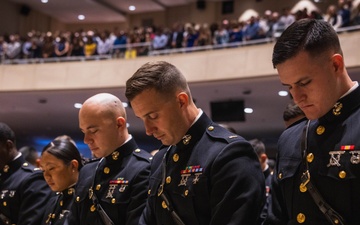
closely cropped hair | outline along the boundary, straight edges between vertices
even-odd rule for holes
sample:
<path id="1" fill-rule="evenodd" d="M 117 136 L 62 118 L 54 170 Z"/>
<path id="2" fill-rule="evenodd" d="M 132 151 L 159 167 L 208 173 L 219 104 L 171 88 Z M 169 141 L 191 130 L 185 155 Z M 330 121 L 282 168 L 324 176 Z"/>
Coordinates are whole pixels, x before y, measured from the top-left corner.
<path id="1" fill-rule="evenodd" d="M 248 141 L 250 142 L 250 143 L 254 149 L 258 156 L 261 156 L 261 154 L 265 154 L 266 152 L 265 144 L 263 142 L 258 139 L 253 139 Z"/>
<path id="2" fill-rule="evenodd" d="M 343 54 L 341 49 L 339 40 L 338 36 L 336 32 L 331 25 L 327 22 L 322 20 L 312 19 L 302 19 L 297 21 L 296 21 L 285 30 L 275 44 L 273 52 L 272 61 L 274 68 L 278 65 L 295 56 L 302 51 L 306 51 L 308 53 L 312 56 L 316 56 L 320 55 L 325 52 L 332 50 L 334 53 Z"/>
<path id="3" fill-rule="evenodd" d="M 304 112 L 301 110 L 299 106 L 293 103 L 289 103 L 283 113 L 283 119 L 284 121 L 288 121 L 299 116 L 305 116 Z"/>
<path id="4" fill-rule="evenodd" d="M 80 170 L 83 165 L 83 161 L 81 156 L 77 148 L 70 139 L 59 139 L 58 140 L 54 140 L 44 147 L 41 154 L 42 156 L 44 152 L 47 152 L 52 155 L 61 160 L 67 165 L 74 159 L 78 161 L 79 166 L 78 169 Z"/>
<path id="5" fill-rule="evenodd" d="M 12 141 L 15 145 L 16 140 L 15 138 L 15 134 L 14 132 L 7 124 L 0 122 L 0 143 L 4 143 L 8 140 Z"/>
<path id="6" fill-rule="evenodd" d="M 163 61 L 159 61 L 155 62 L 149 62 L 140 67 L 126 83 L 126 88 L 125 95 L 129 101 L 133 100 L 135 97 L 143 91 L 149 89 L 154 89 L 160 93 L 167 95 L 174 92 L 179 90 L 184 91 L 191 97 L 189 88 L 185 78 L 179 70 L 173 65 L 167 62 Z"/>

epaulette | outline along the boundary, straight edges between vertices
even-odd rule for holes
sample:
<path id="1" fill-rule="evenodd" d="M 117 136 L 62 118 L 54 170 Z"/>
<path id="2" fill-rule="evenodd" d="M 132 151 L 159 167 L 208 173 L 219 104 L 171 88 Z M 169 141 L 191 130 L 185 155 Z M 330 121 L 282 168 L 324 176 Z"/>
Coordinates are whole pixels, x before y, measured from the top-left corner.
<path id="1" fill-rule="evenodd" d="M 144 150 L 142 150 L 138 148 L 134 150 L 133 153 L 136 156 L 140 158 L 144 159 L 148 161 L 152 160 L 152 158 L 151 154 Z"/>
<path id="2" fill-rule="evenodd" d="M 206 130 L 207 134 L 212 137 L 218 139 L 222 139 L 229 143 L 242 139 L 243 139 L 242 137 L 238 135 L 231 132 L 225 128 L 219 125 L 215 124 L 211 124 Z"/>
<path id="3" fill-rule="evenodd" d="M 93 159 L 84 160 L 84 165 L 85 165 L 92 163 L 97 162 L 102 158 L 91 158 Z"/>

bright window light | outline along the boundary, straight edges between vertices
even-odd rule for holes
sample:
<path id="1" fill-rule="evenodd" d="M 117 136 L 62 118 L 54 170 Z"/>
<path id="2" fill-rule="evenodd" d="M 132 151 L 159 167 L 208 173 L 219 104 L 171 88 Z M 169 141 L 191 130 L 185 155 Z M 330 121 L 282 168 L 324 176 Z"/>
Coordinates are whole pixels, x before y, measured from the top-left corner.
<path id="1" fill-rule="evenodd" d="M 288 96 L 288 92 L 286 91 L 279 91 L 278 94 L 280 96 Z"/>
<path id="2" fill-rule="evenodd" d="M 251 108 L 246 108 L 245 107 L 244 112 L 249 114 L 253 113 L 253 109 Z"/>
<path id="3" fill-rule="evenodd" d="M 130 11 L 135 11 L 136 9 L 137 8 L 133 5 L 129 6 L 129 8 Z"/>

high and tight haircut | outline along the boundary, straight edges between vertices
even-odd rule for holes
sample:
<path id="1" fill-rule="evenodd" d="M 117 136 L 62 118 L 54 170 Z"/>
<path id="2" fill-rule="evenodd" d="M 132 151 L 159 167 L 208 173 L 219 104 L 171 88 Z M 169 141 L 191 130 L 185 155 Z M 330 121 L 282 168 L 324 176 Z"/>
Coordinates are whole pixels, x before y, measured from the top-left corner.
<path id="1" fill-rule="evenodd" d="M 154 89 L 161 94 L 163 94 L 166 96 L 179 90 L 184 91 L 191 97 L 190 91 L 185 77 L 183 75 L 175 66 L 167 62 L 163 61 L 158 61 L 154 62 L 149 62 L 141 66 L 126 83 L 126 88 L 125 95 L 130 102 L 139 94 L 145 90 Z"/>
<path id="2" fill-rule="evenodd" d="M 257 154 L 258 156 L 262 156 L 261 155 L 266 153 L 266 150 L 265 145 L 261 140 L 257 139 L 256 139 L 249 140 L 250 143 Z"/>
<path id="3" fill-rule="evenodd" d="M 296 118 L 300 116 L 305 116 L 304 112 L 301 110 L 299 106 L 292 102 L 291 101 L 286 107 L 283 113 L 283 119 L 284 121 L 288 121 L 292 119 Z"/>
<path id="4" fill-rule="evenodd" d="M 77 148 L 71 140 L 67 139 L 56 139 L 58 140 L 54 140 L 45 146 L 42 151 L 41 155 L 43 155 L 45 151 L 46 152 L 63 161 L 65 165 L 69 165 L 73 159 L 77 160 L 79 165 L 78 167 L 79 171 L 83 165 L 83 160 Z"/>
<path id="5" fill-rule="evenodd" d="M 0 122 L 0 143 L 6 143 L 7 140 L 9 140 L 13 142 L 15 145 L 16 141 L 15 133 L 7 124 Z"/>
<path id="6" fill-rule="evenodd" d="M 322 20 L 312 19 L 301 19 L 291 24 L 282 34 L 277 41 L 273 50 L 272 61 L 274 69 L 277 65 L 283 63 L 287 60 L 292 58 L 302 51 L 305 51 L 313 57 L 321 55 L 325 52 L 330 51 L 343 55 L 340 44 L 338 36 L 336 32 L 333 28 L 330 23 Z"/>

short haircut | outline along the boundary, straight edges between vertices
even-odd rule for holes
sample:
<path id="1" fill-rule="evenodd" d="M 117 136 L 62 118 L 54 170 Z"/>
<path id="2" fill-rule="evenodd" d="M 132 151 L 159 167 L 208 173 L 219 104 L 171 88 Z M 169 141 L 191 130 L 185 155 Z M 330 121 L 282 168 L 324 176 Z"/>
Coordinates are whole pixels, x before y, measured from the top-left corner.
<path id="1" fill-rule="evenodd" d="M 15 145 L 16 141 L 15 134 L 14 132 L 7 124 L 0 122 L 0 143 L 6 143 L 8 139 L 9 140 L 12 141 Z"/>
<path id="2" fill-rule="evenodd" d="M 331 25 L 327 22 L 322 20 L 312 19 L 302 19 L 297 21 L 296 21 L 287 28 L 282 34 L 277 41 L 275 45 L 273 50 L 272 61 L 274 68 L 278 65 L 295 56 L 302 51 L 306 51 L 308 53 L 313 57 L 318 56 L 325 52 L 332 51 L 335 53 L 343 54 L 342 53 L 338 36 L 336 32 Z"/>
<path id="3" fill-rule="evenodd" d="M 258 139 L 253 139 L 248 141 L 250 142 L 250 143 L 254 149 L 258 156 L 262 155 L 260 154 L 265 154 L 266 152 L 265 144 L 262 141 Z"/>
<path id="4" fill-rule="evenodd" d="M 180 90 L 181 91 L 185 91 L 191 99 L 190 91 L 186 79 L 180 71 L 173 65 L 167 62 L 163 61 L 158 61 L 154 62 L 149 62 L 141 66 L 126 83 L 126 88 L 125 95 L 130 102 L 139 94 L 145 90 L 150 89 L 154 89 L 161 94 L 163 94 L 166 96 Z"/>
<path id="5" fill-rule="evenodd" d="M 299 106 L 292 102 L 291 101 L 286 107 L 283 113 L 283 119 L 284 121 L 288 121 L 292 119 L 296 118 L 300 116 L 305 116 L 304 112 L 301 110 Z"/>

